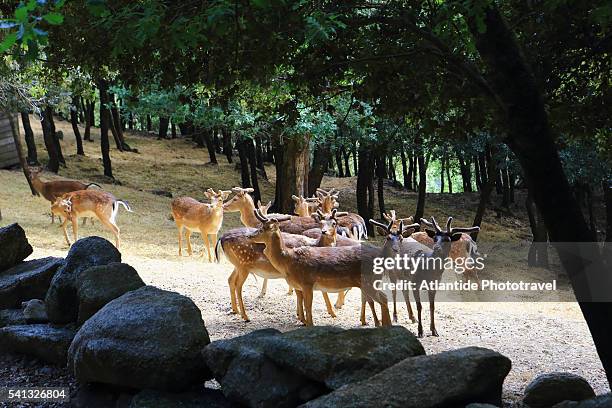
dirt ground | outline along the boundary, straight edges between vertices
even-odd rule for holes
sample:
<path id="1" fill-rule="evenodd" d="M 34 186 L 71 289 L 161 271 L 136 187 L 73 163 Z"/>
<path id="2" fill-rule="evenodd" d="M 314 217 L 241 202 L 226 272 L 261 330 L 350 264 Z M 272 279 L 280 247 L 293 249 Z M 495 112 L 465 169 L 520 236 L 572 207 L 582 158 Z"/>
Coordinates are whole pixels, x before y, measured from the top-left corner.
<path id="1" fill-rule="evenodd" d="M 135 212 L 131 215 L 121 210 L 117 221 L 122 230 L 123 260 L 136 268 L 146 283 L 189 296 L 200 308 L 212 340 L 232 337 L 265 327 L 289 330 L 296 327 L 294 298 L 286 295 L 286 283 L 271 280 L 266 297 L 258 298 L 261 281 L 250 277 L 244 287 L 244 298 L 251 322 L 245 323 L 237 316 L 231 315 L 227 279 L 233 268 L 225 259 L 218 265 L 198 256 L 203 246 L 197 237 L 197 256 L 180 258 L 177 253 L 176 228 L 168 218 L 170 199 L 149 193 L 154 189 L 170 191 L 176 196 L 185 194 L 202 199 L 204 190 L 209 187 L 226 189 L 239 184 L 239 173 L 220 156 L 220 166 L 206 165 L 206 150 L 196 149 L 186 140 L 159 141 L 154 138 L 130 135 L 127 142 L 140 150 L 139 154 L 111 151 L 115 175 L 122 185 L 108 184 L 102 177 L 98 143 L 85 144 L 86 157 L 76 157 L 70 124 L 59 121 L 56 125 L 66 136 L 62 144 L 69 167 L 60 169 L 60 176 L 97 182 L 120 198 L 128 200 Z M 466 346 L 481 346 L 496 350 L 512 359 L 513 368 L 504 384 L 504 399 L 509 406 L 517 401 L 527 383 L 538 374 L 554 371 L 567 371 L 585 376 L 598 394 L 609 390 L 589 332 L 577 304 L 570 302 L 536 302 L 527 297 L 523 302 L 442 302 L 437 304 L 436 321 L 440 337 L 425 337 L 422 341 L 428 354 Z M 16 221 L 23 226 L 35 251 L 32 257 L 65 256 L 68 249 L 56 224 L 51 226 L 47 201 L 31 196 L 22 174 L 17 171 L 0 170 L 2 226 Z M 516 217 L 496 218 L 489 213 L 479 239 L 488 252 L 496 251 L 498 255 L 483 276 L 499 279 L 533 278 L 542 281 L 557 277 L 556 273 L 527 267 L 524 258 L 529 236 L 528 223 L 520 208 L 515 207 Z M 458 226 L 470 222 L 478 198 L 477 194 L 469 195 L 429 194 L 425 213 L 439 216 L 454 215 Z M 359 327 L 360 295 L 353 289 L 347 297 L 347 303 L 334 320 L 328 316 L 319 297 L 315 296 L 314 324 L 339 326 L 346 328 Z M 387 206 L 398 210 L 400 217 L 413 212 L 415 194 L 388 189 Z M 352 210 L 354 179 L 337 179 L 325 177 L 323 187 L 338 187 L 341 191 L 342 209 Z M 109 239 L 111 235 L 97 224 L 81 228 L 81 235 L 99 235 Z M 240 226 L 239 214 L 226 214 L 223 229 Z M 400 323 L 415 333 L 416 325 L 408 322 L 404 304 L 399 309 Z M 39 158 L 46 158 L 38 123 L 33 124 L 39 145 Z M 272 199 L 274 185 L 262 180 L 264 199 Z M 560 279 L 562 299 L 572 299 L 566 280 Z M 429 320 L 428 312 L 424 312 L 426 334 Z M 273 168 L 267 168 L 268 175 L 273 178 Z M 92 135 L 99 142 L 97 130 Z"/>

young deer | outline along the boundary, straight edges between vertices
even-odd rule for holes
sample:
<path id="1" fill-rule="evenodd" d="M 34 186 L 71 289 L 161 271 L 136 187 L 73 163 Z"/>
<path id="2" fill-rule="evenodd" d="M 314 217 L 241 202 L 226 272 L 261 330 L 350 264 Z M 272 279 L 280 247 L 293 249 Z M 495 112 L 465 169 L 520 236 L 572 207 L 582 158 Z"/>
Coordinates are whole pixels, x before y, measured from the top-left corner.
<path id="1" fill-rule="evenodd" d="M 206 246 L 209 262 L 212 262 L 212 258 L 209 237 L 211 234 L 214 244 L 217 240 L 217 234 L 222 225 L 223 217 L 223 201 L 228 197 L 231 192 L 220 190 L 217 192 L 210 188 L 205 192 L 205 196 L 211 200 L 210 204 L 202 203 L 190 197 L 178 197 L 171 202 L 171 208 L 173 217 L 178 229 L 178 234 L 179 256 L 182 256 L 182 241 L 183 229 L 186 229 L 187 251 L 190 256 L 192 256 L 191 235 L 194 231 L 200 233 Z"/>
<path id="2" fill-rule="evenodd" d="M 253 242 L 265 244 L 264 253 L 273 265 L 287 280 L 289 284 L 295 288 L 299 304 L 304 303 L 306 325 L 313 326 L 312 310 L 313 290 L 319 290 L 333 292 L 337 292 L 354 287 L 362 288 L 362 263 L 371 260 L 378 251 L 374 248 L 365 249 L 361 246 L 337 247 L 333 248 L 325 247 L 308 247 L 290 248 L 286 246 L 277 220 L 269 219 L 257 211 L 255 215 L 261 222 L 261 226 L 252 237 Z M 391 324 L 386 296 L 382 292 L 377 292 L 372 295 L 382 308 L 382 324 L 386 326 Z"/>
<path id="3" fill-rule="evenodd" d="M 72 222 L 74 241 L 78 240 L 78 218 L 89 217 L 95 217 L 114 234 L 116 242 L 116 247 L 120 248 L 120 230 L 116 223 L 116 219 L 120 204 L 129 212 L 132 212 L 128 202 L 115 198 L 112 194 L 106 192 L 94 190 L 82 190 L 64 194 L 55 201 L 51 207 L 52 213 L 65 218 L 61 225 L 67 244 L 71 245 L 66 229 L 68 221 Z"/>
<path id="4" fill-rule="evenodd" d="M 67 193 L 82 190 L 87 190 L 90 186 L 94 186 L 101 188 L 97 183 L 85 183 L 74 180 L 57 180 L 44 182 L 40 179 L 40 175 L 43 170 L 42 167 L 34 168 L 30 167 L 29 170 L 33 185 L 36 191 L 52 204 L 54 204 L 58 198 Z M 51 212 L 52 223 L 54 223 L 54 213 Z M 84 219 L 84 224 L 86 219 Z"/>
<path id="5" fill-rule="evenodd" d="M 316 210 L 318 206 L 318 200 L 316 197 L 310 198 L 305 198 L 302 196 L 291 195 L 295 203 L 294 206 L 294 212 L 297 216 L 306 217 L 311 216 Z"/>
<path id="6" fill-rule="evenodd" d="M 339 226 L 346 229 L 348 237 L 359 240 L 367 239 L 367 227 L 364 219 L 359 214 L 353 213 L 349 213 L 339 221 Z M 339 207 L 338 198 L 338 192 L 333 189 L 328 191 L 318 188 L 317 193 L 319 207 L 324 214 L 328 214 L 335 208 Z"/>

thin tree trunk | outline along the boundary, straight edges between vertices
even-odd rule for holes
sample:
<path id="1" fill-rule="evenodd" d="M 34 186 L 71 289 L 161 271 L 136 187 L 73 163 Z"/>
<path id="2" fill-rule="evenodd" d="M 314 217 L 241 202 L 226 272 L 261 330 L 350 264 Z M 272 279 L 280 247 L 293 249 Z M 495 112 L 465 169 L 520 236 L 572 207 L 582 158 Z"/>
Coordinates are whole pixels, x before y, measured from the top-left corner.
<path id="1" fill-rule="evenodd" d="M 350 153 L 343 145 L 342 150 L 345 168 L 345 177 L 352 177 L 349 163 L 350 156 Z"/>
<path id="2" fill-rule="evenodd" d="M 228 163 L 232 163 L 232 149 L 231 136 L 231 132 L 227 127 L 223 127 L 221 131 L 222 131 L 223 145 L 223 154 L 226 156 Z"/>
<path id="3" fill-rule="evenodd" d="M 440 193 L 442 193 L 444 192 L 445 180 L 445 173 L 444 175 L 445 169 L 445 162 L 444 157 L 443 155 L 440 159 Z"/>
<path id="4" fill-rule="evenodd" d="M 414 218 L 415 222 L 419 222 L 424 216 L 425 203 L 426 193 L 426 165 L 425 160 L 424 153 L 421 149 L 420 139 L 418 137 L 415 141 L 416 146 L 415 151 L 416 159 L 418 166 L 419 179 L 418 186 L 418 191 L 417 204 Z"/>
<path id="5" fill-rule="evenodd" d="M 92 103 L 88 101 L 86 103 L 85 123 L 85 127 L 83 139 L 86 141 L 92 142 L 93 140 L 91 137 L 91 127 L 93 123 L 93 110 L 94 108 Z"/>
<path id="6" fill-rule="evenodd" d="M 159 128 L 158 139 L 167 139 L 167 135 L 169 124 L 169 118 L 167 117 L 160 117 L 159 120 Z"/>
<path id="7" fill-rule="evenodd" d="M 174 122 L 175 121 L 172 121 L 171 126 L 171 137 L 172 139 L 176 139 L 177 137 L 176 126 Z"/>
<path id="8" fill-rule="evenodd" d="M 359 152 L 356 192 L 357 207 L 358 213 L 362 216 L 365 221 L 373 218 L 373 206 L 371 205 L 373 189 L 373 165 L 371 157 L 372 153 L 368 146 L 360 145 Z M 369 222 L 366 222 L 369 233 L 373 236 L 373 228 Z"/>
<path id="9" fill-rule="evenodd" d="M 83 148 L 83 145 L 81 136 L 80 131 L 78 127 L 78 115 L 77 110 L 78 102 L 78 98 L 74 97 L 72 101 L 74 106 L 70 108 L 70 119 L 73 131 L 75 136 L 77 148 L 77 155 L 85 155 Z"/>
<path id="10" fill-rule="evenodd" d="M 240 162 L 241 176 L 241 183 L 243 188 L 251 187 L 251 178 L 248 163 L 248 158 L 245 143 L 245 141 L 242 136 L 238 136 L 236 143 L 236 148 L 238 152 Z"/>
<path id="11" fill-rule="evenodd" d="M 482 180 L 480 171 L 480 167 L 479 163 L 478 156 L 474 156 L 474 161 L 473 159 L 475 174 L 475 179 L 476 189 L 477 191 L 481 191 L 482 187 Z"/>
<path id="12" fill-rule="evenodd" d="M 446 168 L 446 172 L 448 188 L 448 192 L 451 194 L 453 193 L 452 184 L 451 174 L 450 169 L 450 159 L 448 155 L 449 154 L 445 154 Z"/>
<path id="13" fill-rule="evenodd" d="M 344 177 L 343 163 L 341 154 L 339 146 L 334 149 L 334 155 L 336 163 L 338 170 L 338 177 Z"/>
<path id="14" fill-rule="evenodd" d="M 331 155 L 330 143 L 324 141 L 316 145 L 314 149 L 312 167 L 311 165 L 308 180 L 308 197 L 316 193 L 317 188 L 319 188 L 324 174 L 327 170 Z"/>
<path id="15" fill-rule="evenodd" d="M 45 110 L 46 112 L 46 118 L 48 121 L 50 128 L 53 141 L 57 154 L 58 159 L 60 164 L 66 165 L 66 163 L 62 150 L 58 134 L 56 130 L 53 114 L 54 114 L 52 106 L 47 106 Z"/>
<path id="16" fill-rule="evenodd" d="M 25 177 L 31 190 L 32 195 L 39 196 L 39 194 L 34 187 L 30 175 L 25 155 L 24 156 L 23 147 L 21 141 L 18 122 L 16 118 L 12 112 L 5 112 L 6 117 L 7 116 L 11 129 L 16 150 L 17 150 L 19 162 Z"/>
<path id="17" fill-rule="evenodd" d="M 29 112 L 23 111 L 21 114 L 22 123 L 24 128 L 25 138 L 28 153 L 27 154 L 27 160 L 28 164 L 33 165 L 39 165 L 37 157 L 37 152 L 36 145 L 29 117 Z"/>
<path id="18" fill-rule="evenodd" d="M 203 137 L 209 154 L 210 163 L 213 164 L 218 164 L 216 157 L 216 152 L 212 136 L 212 130 L 207 129 L 203 129 L 202 132 Z"/>
<path id="19" fill-rule="evenodd" d="M 112 179 L 113 177 L 110 153 L 109 134 L 108 136 L 110 121 L 111 123 L 110 113 L 106 106 L 109 104 L 108 85 L 105 80 L 99 80 L 97 86 L 99 90 L 100 98 L 100 133 L 101 151 L 104 171 L 104 175 Z"/>
<path id="20" fill-rule="evenodd" d="M 149 132 L 152 130 L 152 122 L 151 115 L 147 115 L 146 118 L 146 131 Z"/>
<path id="21" fill-rule="evenodd" d="M 89 114 L 90 112 L 90 125 L 91 127 L 95 127 L 96 126 L 95 117 L 95 108 L 96 104 L 94 99 L 90 103 L 91 106 L 90 107 Z M 93 141 L 93 139 L 88 139 L 89 141 Z"/>
<path id="22" fill-rule="evenodd" d="M 112 109 L 110 110 L 106 109 L 108 110 L 109 119 L 108 124 L 109 130 L 110 130 L 116 144 L 116 148 L 120 151 L 124 151 L 123 146 L 117 130 L 113 119 L 112 116 Z"/>
<path id="23" fill-rule="evenodd" d="M 382 215 L 386 212 L 384 196 L 384 184 L 386 161 L 386 155 L 383 153 L 381 153 L 376 156 L 376 165 L 377 187 L 377 197 L 380 215 L 380 219 L 384 219 Z"/>
<path id="24" fill-rule="evenodd" d="M 249 168 L 250 170 L 251 184 L 254 190 L 253 195 L 255 202 L 261 201 L 261 194 L 258 182 L 257 173 L 257 164 L 256 151 L 254 141 L 250 139 L 247 139 L 243 141 L 246 145 L 246 152 L 248 156 Z"/>

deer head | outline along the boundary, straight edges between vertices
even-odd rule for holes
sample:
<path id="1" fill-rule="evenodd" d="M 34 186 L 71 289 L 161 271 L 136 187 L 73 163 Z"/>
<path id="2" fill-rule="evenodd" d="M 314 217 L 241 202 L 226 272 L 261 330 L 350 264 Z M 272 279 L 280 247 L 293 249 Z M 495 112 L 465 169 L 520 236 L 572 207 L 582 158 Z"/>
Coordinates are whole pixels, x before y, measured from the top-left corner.
<path id="1" fill-rule="evenodd" d="M 435 253 L 449 253 L 451 243 L 460 239 L 462 233 L 469 233 L 479 231 L 480 227 L 477 226 L 464 228 L 453 228 L 452 225 L 453 217 L 448 217 L 446 226 L 446 230 L 442 230 L 432 215 L 431 222 L 421 217 L 421 223 L 425 224 L 429 228 L 425 230 L 429 237 L 433 239 L 434 243 L 433 249 Z"/>
<path id="2" fill-rule="evenodd" d="M 420 224 L 416 223 L 405 225 L 403 220 L 400 220 L 397 228 L 393 228 L 393 219 L 386 225 L 370 218 L 369 222 L 374 226 L 375 226 L 379 234 L 385 236 L 385 242 L 383 248 L 384 256 L 392 256 L 399 253 L 401 248 L 401 243 L 403 240 L 404 236 L 420 226 Z"/>
<path id="3" fill-rule="evenodd" d="M 252 188 L 247 188 L 235 187 L 231 189 L 235 194 L 233 198 L 224 204 L 224 211 L 231 212 L 236 212 L 241 211 L 241 209 L 245 207 L 249 207 L 254 208 L 254 203 L 252 198 L 249 193 L 251 193 L 255 190 Z"/>

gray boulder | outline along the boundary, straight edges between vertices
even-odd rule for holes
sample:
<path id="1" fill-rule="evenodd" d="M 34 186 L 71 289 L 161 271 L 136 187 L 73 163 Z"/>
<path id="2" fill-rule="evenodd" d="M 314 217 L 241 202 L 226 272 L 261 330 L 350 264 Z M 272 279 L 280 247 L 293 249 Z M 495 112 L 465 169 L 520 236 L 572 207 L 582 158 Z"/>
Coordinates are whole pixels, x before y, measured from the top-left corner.
<path id="1" fill-rule="evenodd" d="M 0 328 L 2 327 L 14 325 L 23 325 L 27 323 L 24 315 L 22 309 L 2 309 L 0 312 Z"/>
<path id="2" fill-rule="evenodd" d="M 449 406 L 458 407 L 477 402 L 501 406 L 502 384 L 511 367 L 511 361 L 506 357 L 489 349 L 469 347 L 433 355 L 408 358 L 377 374 L 366 380 L 344 386 L 329 394 L 303 405 L 308 408 L 338 406 L 363 407 L 382 406 L 386 407 L 421 408 Z"/>
<path id="3" fill-rule="evenodd" d="M 142 391 L 135 395 L 131 401 L 129 408 L 200 408 L 204 407 L 209 408 L 230 408 L 236 406 L 227 400 L 219 390 L 205 389 L 201 391 L 194 391 L 182 393 L 172 393 L 149 390 Z"/>
<path id="4" fill-rule="evenodd" d="M 210 378 L 200 351 L 210 342 L 200 311 L 191 299 L 176 293 L 162 290 L 151 286 L 146 286 L 127 293 L 111 301 L 83 324 L 70 346 L 68 364 L 79 382 L 94 382 L 138 389 L 155 389 L 173 391 L 185 390 Z"/>
<path id="5" fill-rule="evenodd" d="M 606 394 L 598 395 L 598 396 L 580 401 L 565 401 L 560 403 L 553 406 L 553 408 L 608 408 L 612 407 L 612 393 L 608 393 Z"/>
<path id="6" fill-rule="evenodd" d="M 120 263 L 111 263 L 107 265 L 96 266 L 86 269 L 76 277 L 77 299 L 78 297 L 78 324 L 82 324 L 110 301 L 117 298 L 125 293 L 139 288 L 145 285 L 135 269 L 126 264 Z"/>
<path id="7" fill-rule="evenodd" d="M 43 301 L 39 299 L 34 299 L 22 303 L 22 307 L 23 313 L 25 318 L 28 323 L 44 323 L 48 322 L 45 306 Z"/>
<path id="8" fill-rule="evenodd" d="M 0 272 L 10 268 L 16 265 L 32 254 L 33 250 L 26 237 L 25 232 L 19 224 L 14 223 L 5 227 L 0 228 Z"/>
<path id="9" fill-rule="evenodd" d="M 558 403 L 566 400 L 573 401 L 579 401 L 594 397 L 595 393 L 587 380 L 580 376 L 570 373 L 558 372 L 548 373 L 537 376 L 526 388 L 524 394 L 523 403 L 532 408 L 539 408 L 550 407 Z"/>
<path id="10" fill-rule="evenodd" d="M 51 322 L 61 324 L 76 322 L 78 315 L 78 302 L 76 284 L 76 277 L 82 272 L 93 266 L 106 265 L 110 263 L 121 261 L 121 255 L 114 245 L 102 238 L 94 236 L 81 239 L 72 245 L 65 261 L 65 265 L 57 271 L 53 278 L 45 299 L 47 314 Z"/>
<path id="11" fill-rule="evenodd" d="M 67 351 L 75 334 L 75 330 L 70 328 L 59 328 L 44 324 L 34 324 L 32 325 L 9 326 L 0 328 L 0 349 L 33 356 L 50 363 L 60 365 L 65 365 L 66 361 Z"/>
<path id="12" fill-rule="evenodd" d="M 277 365 L 264 355 L 265 339 L 280 336 L 280 331 L 273 329 L 265 329 L 255 331 L 243 336 L 213 342 L 202 351 L 207 364 L 220 384 L 223 394 L 233 402 L 251 407 L 265 408 L 270 407 L 292 407 L 316 397 L 328 391 L 324 386 L 299 374 Z"/>
<path id="13" fill-rule="evenodd" d="M 0 309 L 9 308 L 20 308 L 22 302 L 36 298 L 44 298 L 55 273 L 64 264 L 61 258 L 48 257 L 40 259 L 22 262 L 12 268 L 0 273 Z"/>
<path id="14" fill-rule="evenodd" d="M 277 406 L 295 406 L 346 384 L 363 380 L 406 358 L 425 354 L 424 349 L 416 338 L 405 328 L 399 326 L 390 328 L 360 329 L 345 330 L 334 327 L 306 327 L 284 333 L 270 329 L 257 331 L 241 337 L 214 342 L 204 350 L 204 355 L 217 380 L 221 383 L 224 394 L 233 401 L 254 407 Z"/>
<path id="15" fill-rule="evenodd" d="M 130 390 L 127 390 L 102 384 L 92 384 L 80 384 L 77 390 L 70 398 L 70 406 L 73 408 L 128 408 L 134 393 Z"/>
<path id="16" fill-rule="evenodd" d="M 408 330 L 402 326 L 345 330 L 335 327 L 305 327 L 267 338 L 265 342 L 265 355 L 280 366 L 287 368 L 313 380 L 323 382 L 329 389 L 335 389 L 350 383 L 363 380 L 407 358 L 425 354 L 425 350 L 417 338 Z"/>

